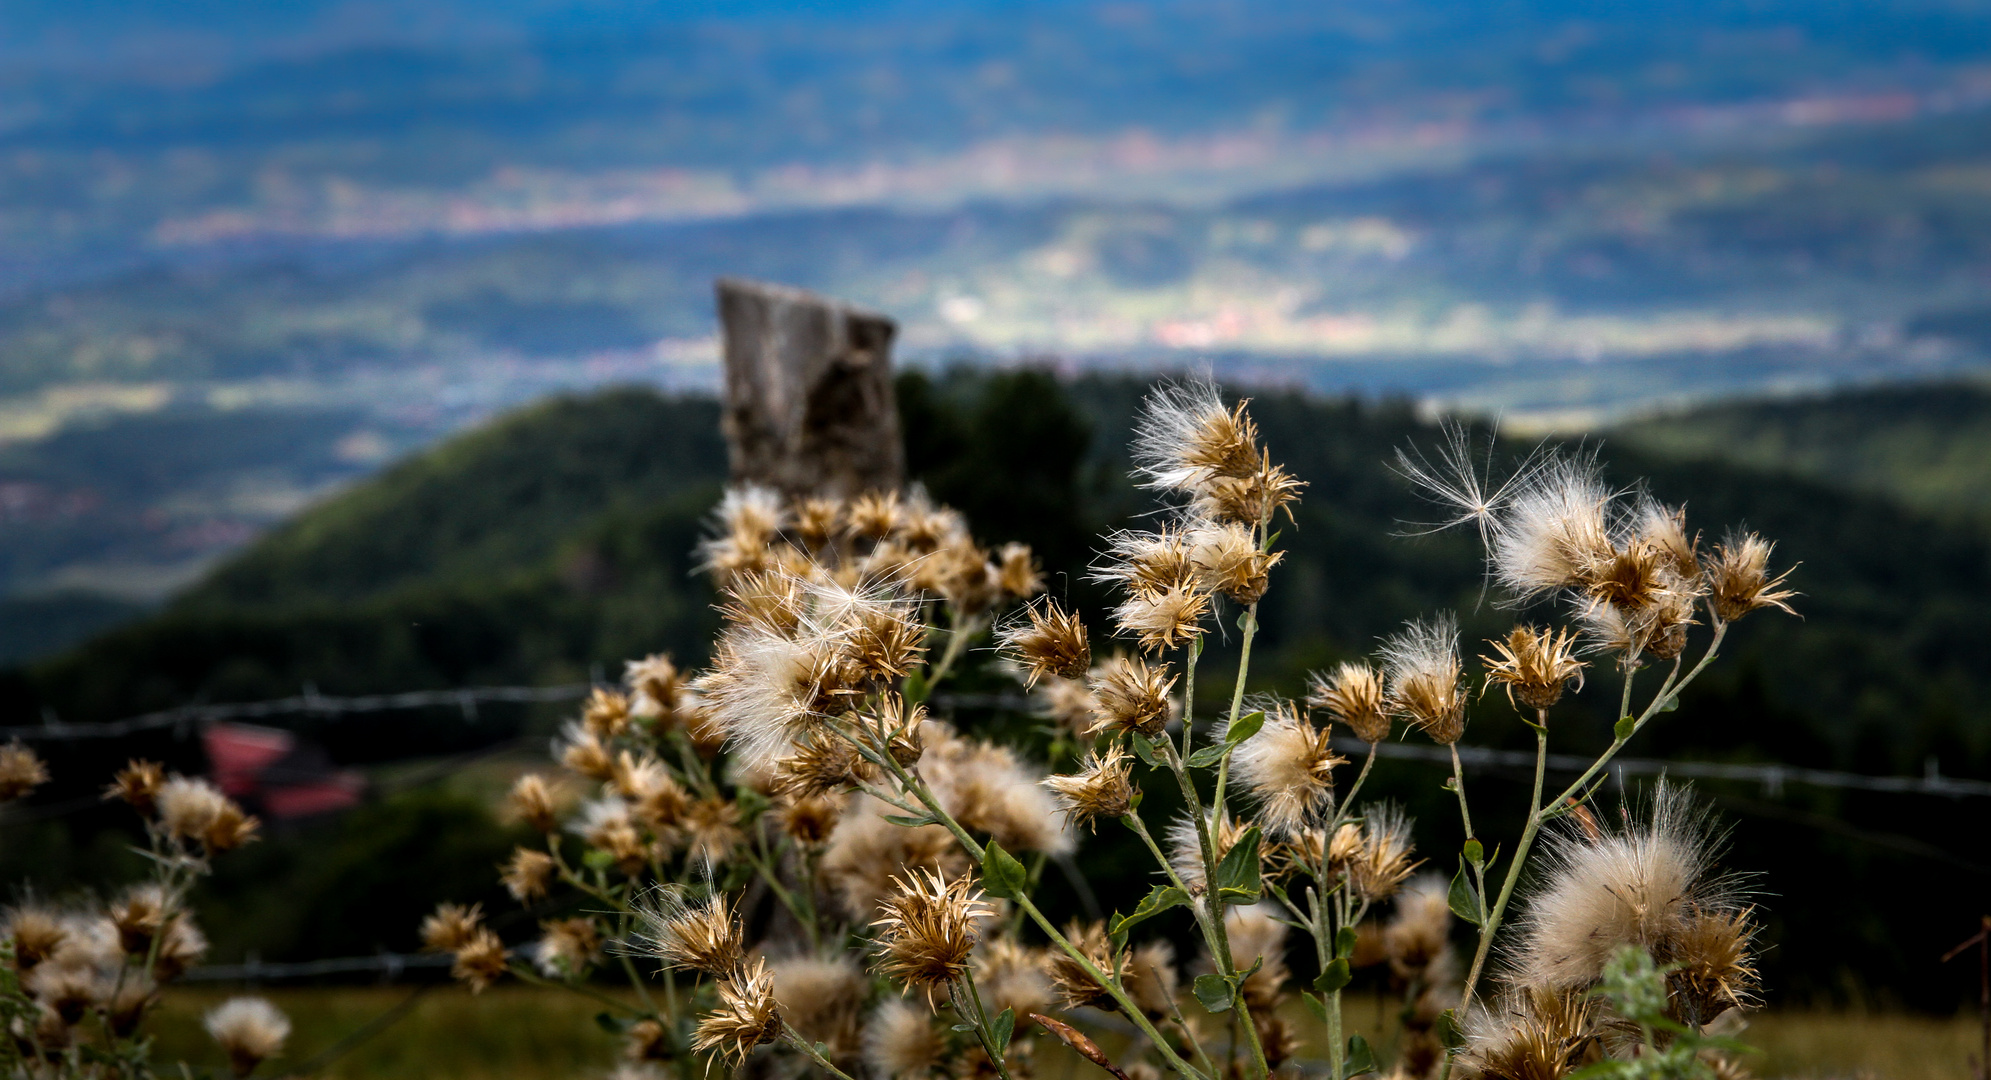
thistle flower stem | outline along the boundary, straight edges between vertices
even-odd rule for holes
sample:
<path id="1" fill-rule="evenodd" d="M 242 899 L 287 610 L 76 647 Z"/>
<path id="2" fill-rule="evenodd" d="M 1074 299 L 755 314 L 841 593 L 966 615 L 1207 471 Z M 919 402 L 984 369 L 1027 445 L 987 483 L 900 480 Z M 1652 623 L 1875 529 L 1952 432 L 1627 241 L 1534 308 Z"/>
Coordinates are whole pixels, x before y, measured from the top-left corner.
<path id="1" fill-rule="evenodd" d="M 1196 669 L 1202 650 L 1202 636 L 1194 636 L 1185 648 L 1185 682 L 1183 703 L 1181 756 L 1185 759 L 1191 754 L 1192 746 L 1194 694 Z"/>
<path id="2" fill-rule="evenodd" d="M 792 891 L 781 884 L 778 876 L 771 867 L 757 835 L 756 843 L 747 846 L 749 857 L 761 878 L 807 933 L 812 951 L 818 947 L 818 936 L 812 912 L 805 911 L 802 905 L 798 903 Z"/>
<path id="3" fill-rule="evenodd" d="M 657 1010 L 654 1002 L 634 963 L 633 958 L 625 953 L 618 957 L 627 978 L 648 1012 L 655 1014 Z M 625 909 L 618 917 L 617 939 L 627 941 L 630 930 L 631 913 Z"/>
<path id="4" fill-rule="evenodd" d="M 1459 804 L 1464 831 L 1468 842 L 1475 840 L 1476 836 L 1470 817 L 1467 797 L 1463 787 L 1463 768 L 1455 743 L 1448 744 L 1453 764 L 1453 785 Z M 1481 927 L 1488 925 L 1488 912 L 1485 896 L 1485 876 L 1483 863 L 1475 864 L 1469 863 L 1475 883 L 1476 898 Z"/>
<path id="5" fill-rule="evenodd" d="M 1021 907 L 1055 945 L 1073 959 L 1120 1006 L 1123 1013 L 1154 1043 L 1173 1069 L 1192 1080 L 1212 1080 L 1185 1061 L 1166 1042 L 1116 980 L 1108 976 L 1052 924 L 1026 893 L 1020 893 L 1010 899 Z M 978 865 L 985 859 L 985 849 L 942 807 L 927 786 L 889 754 L 854 740 L 854 744 L 867 759 L 892 773 L 907 790 L 926 807 L 928 813 L 952 832 L 962 847 Z M 1166 739 L 1162 745 L 1173 747 Z"/>
<path id="6" fill-rule="evenodd" d="M 1011 1080 L 1005 1061 L 1005 1049 L 996 1046 L 990 1021 L 974 982 L 971 969 L 964 968 L 957 986 L 965 990 L 971 1010 L 970 1017 L 978 1039 L 1003 1080 Z"/>
<path id="7" fill-rule="evenodd" d="M 1254 602 L 1246 608 L 1239 665 L 1227 719 L 1227 725 L 1234 725 L 1241 715 L 1253 645 L 1258 627 L 1256 615 L 1258 603 Z M 1225 794 L 1230 754 L 1226 753 L 1220 762 L 1213 802 L 1215 812 L 1220 818 L 1224 810 Z"/>
<path id="8" fill-rule="evenodd" d="M 1546 723 L 1537 727 L 1538 747 L 1535 805 L 1507 871 L 1496 907 L 1482 923 L 1480 942 L 1460 998 L 1462 1008 L 1470 1004 L 1508 900 L 1522 870 L 1529 847 L 1542 824 L 1561 813 L 1564 806 L 1585 790 L 1591 781 L 1644 726 L 1660 712 L 1666 701 L 1692 683 L 1718 654 L 1728 628 L 1725 622 L 1715 621 L 1713 636 L 1700 660 L 1683 676 L 1677 678 L 1679 660 L 1662 684 L 1659 691 L 1634 720 L 1629 730 L 1615 737 L 1612 743 L 1573 783 L 1545 804 L 1540 797 L 1546 752 Z M 1623 716 L 1628 716 L 1632 677 L 1627 674 Z"/>
<path id="9" fill-rule="evenodd" d="M 1378 746 L 1372 742 L 1356 779 L 1340 802 L 1335 818 L 1326 832 L 1330 840 L 1334 832 L 1344 821 L 1352 821 L 1355 816 L 1346 812 L 1352 806 L 1370 773 L 1376 759 Z"/>
<path id="10" fill-rule="evenodd" d="M 850 1076 L 838 1068 L 820 1053 L 810 1044 L 792 1032 L 784 1023 L 780 1029 L 780 1040 L 810 1059 L 815 1065 L 841 1080 L 853 1080 Z"/>
<path id="11" fill-rule="evenodd" d="M 927 681 L 929 695 L 951 672 L 972 636 L 979 631 L 978 618 L 968 618 L 957 621 L 950 616 L 950 624 L 948 628 L 949 642 L 940 660 L 930 671 Z"/>
<path id="12" fill-rule="evenodd" d="M 1120 818 L 1146 845 L 1161 867 L 1172 885 L 1183 891 L 1185 895 L 1193 895 L 1145 826 L 1144 821 L 1135 813 L 1131 812 Z M 1203 933 L 1206 945 L 1214 956 L 1217 952 L 1216 941 L 1205 910 L 1192 902 L 1190 906 L 1199 928 Z"/>

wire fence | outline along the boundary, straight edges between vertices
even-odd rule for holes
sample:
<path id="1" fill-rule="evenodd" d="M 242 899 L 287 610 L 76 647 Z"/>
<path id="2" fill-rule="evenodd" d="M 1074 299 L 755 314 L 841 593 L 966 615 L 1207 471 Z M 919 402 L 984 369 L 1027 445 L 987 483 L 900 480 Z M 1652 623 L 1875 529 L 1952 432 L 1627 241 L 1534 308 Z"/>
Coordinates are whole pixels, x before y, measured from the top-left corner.
<path id="1" fill-rule="evenodd" d="M 477 706 L 490 703 L 549 703 L 581 699 L 594 687 L 594 682 L 546 686 L 489 686 L 357 696 L 322 695 L 311 689 L 291 697 L 253 702 L 186 705 L 105 723 L 68 725 L 51 718 L 43 724 L 0 728 L 0 738 L 29 741 L 113 739 L 145 731 L 213 722 L 301 715 L 327 717 L 438 707 L 456 707 L 469 723 L 478 720 Z M 1608 768 L 1613 777 L 1667 775 L 1679 778 L 1736 781 L 1760 785 L 1767 794 L 1778 795 L 1789 785 L 1956 798 L 1991 797 L 1991 781 L 1944 776 L 1933 757 L 1921 776 L 1886 776 L 1807 768 L 1779 763 L 1730 763 L 1619 757 Z M 1028 713 L 1035 704 L 1022 694 L 936 694 L 932 704 L 947 708 L 993 708 Z M 1533 769 L 1535 756 L 1531 752 L 1460 746 L 1458 751 L 1463 762 L 1484 766 Z M 1376 747 L 1379 757 L 1450 763 L 1450 752 L 1440 747 L 1386 742 Z M 1593 760 L 1573 755 L 1549 754 L 1544 765 L 1552 772 L 1577 774 L 1587 769 Z M 1348 739 L 1335 739 L 1335 748 L 1350 754 L 1367 753 L 1368 744 Z"/>
<path id="2" fill-rule="evenodd" d="M 242 963 L 209 965 L 192 968 L 180 976 L 183 982 L 267 982 L 322 978 L 341 975 L 378 974 L 383 981 L 393 982 L 410 970 L 448 968 L 453 962 L 449 955 L 381 953 L 375 955 L 337 958 L 291 963 L 267 963 L 251 958 Z"/>

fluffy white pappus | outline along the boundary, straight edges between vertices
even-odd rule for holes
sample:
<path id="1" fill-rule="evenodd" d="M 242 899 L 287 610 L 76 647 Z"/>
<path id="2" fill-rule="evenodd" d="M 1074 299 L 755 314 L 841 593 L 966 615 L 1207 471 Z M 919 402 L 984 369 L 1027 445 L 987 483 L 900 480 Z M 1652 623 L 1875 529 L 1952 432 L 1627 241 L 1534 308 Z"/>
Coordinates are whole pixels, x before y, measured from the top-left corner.
<path id="1" fill-rule="evenodd" d="M 1200 835 L 1195 818 L 1185 813 L 1171 821 L 1163 835 L 1171 866 L 1184 883 L 1193 887 L 1201 885 L 1205 880 Z M 1244 825 L 1231 819 L 1227 812 L 1221 821 L 1214 820 L 1214 811 L 1205 811 L 1205 821 L 1209 823 L 1215 862 L 1220 862 L 1245 829 Z"/>
<path id="2" fill-rule="evenodd" d="M 1328 743 L 1328 733 L 1287 709 L 1276 705 L 1262 709 L 1267 717 L 1262 728 L 1233 751 L 1232 774 L 1259 806 L 1258 818 L 1270 834 L 1287 839 L 1314 823 L 1333 806 L 1334 796 L 1331 769 L 1344 760 L 1334 754 Z"/>
<path id="3" fill-rule="evenodd" d="M 1507 978 L 1512 985 L 1554 991 L 1582 988 L 1597 980 L 1612 953 L 1629 944 L 1666 956 L 1672 942 L 1698 913 L 1735 911 L 1741 906 L 1741 883 L 1734 876 L 1709 876 L 1722 837 L 1707 811 L 1694 803 L 1688 790 L 1661 781 L 1654 788 L 1649 805 L 1626 813 L 1621 823 L 1605 829 L 1585 819 L 1563 819 L 1544 834 L 1536 883 L 1525 896 Z"/>
<path id="4" fill-rule="evenodd" d="M 904 876 L 913 868 L 929 869 L 951 878 L 967 869 L 967 859 L 947 827 L 937 824 L 908 828 L 886 819 L 902 812 L 870 795 L 854 794 L 849 797 L 826 846 L 821 865 L 825 884 L 835 892 L 847 916 L 867 923 L 878 916 L 882 900 L 898 891 L 894 876 Z"/>
<path id="5" fill-rule="evenodd" d="M 597 838 L 614 829 L 634 828 L 634 820 L 630 804 L 619 796 L 609 795 L 580 803 L 578 814 L 567 826 L 570 831 L 592 843 L 598 843 Z"/>
<path id="6" fill-rule="evenodd" d="M 1041 784 L 1047 773 L 1026 768 L 1007 747 L 960 737 L 940 723 L 927 725 L 926 749 L 920 764 L 921 774 L 944 809 L 967 829 L 988 834 L 1009 851 L 1040 851 L 1052 855 L 1070 854 L 1076 847 L 1076 836 L 1059 813 L 1056 797 Z"/>
<path id="7" fill-rule="evenodd" d="M 275 1056 L 281 1052 L 291 1030 L 291 1022 L 285 1014 L 266 999 L 258 997 L 235 997 L 209 1011 L 204 1018 L 205 1029 L 236 1065 L 239 1076 L 245 1073 L 240 1064 L 259 1062 Z"/>
<path id="8" fill-rule="evenodd" d="M 1212 423 L 1220 422 L 1229 414 L 1217 385 L 1207 377 L 1160 383 L 1149 392 L 1136 419 L 1131 448 L 1135 474 L 1145 487 L 1171 491 L 1193 491 L 1209 474 L 1208 468 L 1192 461 L 1192 451 Z"/>
<path id="9" fill-rule="evenodd" d="M 863 1042 L 863 1057 L 866 1065 L 874 1074 L 894 1080 L 901 1078 L 924 1077 L 940 1065 L 945 1051 L 944 1038 L 935 1028 L 932 1012 L 920 1001 L 888 997 L 872 1014 L 866 1026 Z"/>
<path id="10" fill-rule="evenodd" d="M 868 979 L 851 957 L 796 956 L 771 962 L 775 998 L 786 1023 L 812 1042 L 822 1042 L 838 1049 L 854 1049 L 859 1010 L 870 988 Z"/>
<path id="11" fill-rule="evenodd" d="M 1283 959 L 1290 928 L 1280 919 L 1280 911 L 1269 902 L 1229 908 L 1224 915 L 1225 932 L 1229 942 L 1235 966 L 1240 970 L 1249 969 L 1257 959 L 1264 958 L 1268 965 Z"/>
<path id="12" fill-rule="evenodd" d="M 1595 452 L 1576 455 L 1550 454 L 1518 483 L 1495 521 L 1489 554 L 1493 578 L 1522 604 L 1578 583 L 1591 568 L 1613 557 L 1613 518 L 1618 493 L 1604 484 Z"/>
<path id="13" fill-rule="evenodd" d="M 707 693 L 708 714 L 727 738 L 727 745 L 754 767 L 763 767 L 791 751 L 796 736 L 816 718 L 814 707 L 831 655 L 830 645 L 820 640 L 798 640 L 758 627 L 742 627 L 726 634 L 721 652 L 727 678 L 716 681 Z"/>
<path id="14" fill-rule="evenodd" d="M 728 488 L 713 513 L 717 524 L 727 532 L 743 540 L 766 542 L 784 527 L 787 517 L 782 494 L 772 489 L 756 485 Z"/>
<path id="15" fill-rule="evenodd" d="M 1403 630 L 1385 639 L 1377 651 L 1384 665 L 1387 681 L 1393 685 L 1416 678 L 1454 679 L 1459 669 L 1459 634 L 1456 613 L 1442 612 L 1423 619 L 1407 621 Z"/>
<path id="16" fill-rule="evenodd" d="M 155 799 L 158 819 L 169 835 L 185 838 L 198 837 L 223 813 L 228 803 L 227 797 L 208 780 L 174 775 L 162 784 Z"/>
<path id="17" fill-rule="evenodd" d="M 1437 532 L 1468 523 L 1475 525 L 1484 543 L 1490 543 L 1497 515 L 1507 506 L 1514 488 L 1526 482 L 1541 464 L 1539 453 L 1530 455 L 1504 481 L 1494 483 L 1491 444 L 1484 460 L 1476 460 L 1469 429 L 1449 418 L 1440 423 L 1440 442 L 1430 454 L 1418 448 L 1398 448 L 1393 468 L 1423 496 L 1444 510 L 1446 518 L 1429 524 L 1421 533 Z"/>

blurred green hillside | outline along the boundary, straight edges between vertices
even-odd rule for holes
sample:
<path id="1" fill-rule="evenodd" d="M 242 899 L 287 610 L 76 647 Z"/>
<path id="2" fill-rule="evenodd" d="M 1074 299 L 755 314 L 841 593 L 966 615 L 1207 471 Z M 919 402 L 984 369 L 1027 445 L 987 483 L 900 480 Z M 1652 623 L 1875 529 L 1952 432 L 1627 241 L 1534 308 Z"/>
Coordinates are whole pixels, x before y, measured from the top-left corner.
<path id="1" fill-rule="evenodd" d="M 725 473 L 714 402 L 625 389 L 543 403 L 443 445 L 296 517 L 160 612 L 0 679 L 5 716 L 86 723 L 199 700 L 246 700 L 291 694 L 304 684 L 332 694 L 613 677 L 624 659 L 662 649 L 696 664 L 715 623 L 690 553 Z M 1934 757 L 1949 774 L 1985 775 L 1991 698 L 1991 544 L 1977 527 L 1926 514 L 1882 495 L 1710 458 L 1660 454 L 1629 438 L 1608 448 L 1610 477 L 1689 504 L 1693 524 L 1713 537 L 1738 521 L 1778 539 L 1778 563 L 1799 562 L 1802 620 L 1759 615 L 1740 626 L 1721 666 L 1633 754 L 1774 762 L 1875 773 L 1917 773 Z M 1770 985 L 1787 1000 L 1880 994 L 1943 1009 L 1964 989 L 1931 959 L 1976 923 L 1987 872 L 1964 847 L 1931 859 L 1925 837 L 1981 831 L 1984 808 L 1910 797 L 1704 785 L 1742 822 L 1732 865 L 1761 872 L 1771 924 Z M 1403 619 L 1443 607 L 1460 609 L 1469 647 L 1513 622 L 1483 594 L 1477 548 L 1468 536 L 1413 536 L 1433 514 L 1386 465 L 1395 447 L 1437 436 L 1410 406 L 1277 393 L 1260 394 L 1252 407 L 1274 455 L 1312 485 L 1280 543 L 1290 551 L 1266 604 L 1256 685 L 1294 693 L 1304 669 L 1365 652 Z M 1150 504 L 1125 481 L 1124 442 L 1144 384 L 1133 380 L 1060 381 L 1039 371 L 901 377 L 909 463 L 938 499 L 964 509 L 984 541 L 1025 540 L 1043 553 L 1052 587 L 1098 618 L 1102 599 L 1077 580 L 1101 532 L 1131 520 Z M 502 857 L 506 838 L 448 788 L 391 795 L 367 814 L 275 837 L 217 882 L 209 905 L 230 917 L 216 938 L 219 958 L 254 949 L 273 959 L 411 946 L 413 912 L 434 898 L 475 898 L 479 868 Z M 297 721 L 343 763 L 381 762 L 475 750 L 550 731 L 552 711 L 431 712 Z M 86 882 L 115 864 L 114 813 L 85 811 L 19 825 L 0 858 L 0 875 L 57 885 Z M 111 747 L 53 746 L 50 806 L 85 796 L 130 752 L 200 765 L 192 744 L 163 731 Z M 1429 769 L 1382 765 L 1373 789 L 1427 812 L 1427 850 L 1445 851 L 1448 815 Z M 1609 713 L 1577 700 L 1553 720 L 1559 748 L 1575 753 L 1608 740 Z M 1533 745 L 1527 731 L 1488 697 L 1468 738 L 1481 745 Z M 329 866 L 365 867 L 394 910 L 375 916 Z M 1523 790 L 1496 771 L 1480 787 L 1494 828 Z M 274 887 L 290 898 L 274 916 L 245 899 Z M 963 690 L 1007 686 L 987 670 L 968 673 Z M 1918 881 L 1917 889 L 1880 892 L 1850 882 Z M 1503 442 L 1492 454 L 1503 465 L 1531 448 Z M 963 710 L 963 724 L 995 720 Z"/>
<path id="2" fill-rule="evenodd" d="M 1785 472 L 1857 490 L 1881 494 L 1933 515 L 1991 524 L 1991 386 L 1977 381 L 1842 390 L 1829 395 L 1784 400 L 1739 402 L 1651 416 L 1619 426 L 1610 434 L 1644 449 L 1690 459 L 1733 462 L 1769 471 Z"/>

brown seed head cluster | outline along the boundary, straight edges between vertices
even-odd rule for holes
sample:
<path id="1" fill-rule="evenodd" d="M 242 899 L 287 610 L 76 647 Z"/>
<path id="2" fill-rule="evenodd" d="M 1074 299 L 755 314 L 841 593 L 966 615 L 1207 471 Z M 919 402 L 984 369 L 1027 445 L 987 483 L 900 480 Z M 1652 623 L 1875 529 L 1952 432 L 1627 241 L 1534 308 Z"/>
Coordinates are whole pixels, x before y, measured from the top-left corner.
<path id="1" fill-rule="evenodd" d="M 1560 700 L 1566 685 L 1572 681 L 1581 682 L 1584 663 L 1575 657 L 1573 635 L 1567 630 L 1544 630 L 1526 625 L 1516 625 L 1505 640 L 1490 641 L 1498 657 L 1480 657 L 1487 670 L 1488 685 L 1502 685 L 1512 703 L 1536 710 L 1545 710 Z"/>
<path id="2" fill-rule="evenodd" d="M 1091 732 L 1117 731 L 1136 732 L 1152 738 L 1165 731 L 1170 711 L 1170 693 L 1176 680 L 1169 672 L 1166 664 L 1150 665 L 1140 658 L 1114 657 L 1103 664 L 1090 675 L 1089 683 L 1096 710 Z"/>
<path id="3" fill-rule="evenodd" d="M 1051 776 L 1041 782 L 1056 795 L 1060 810 L 1073 825 L 1084 825 L 1095 831 L 1098 819 L 1117 819 L 1131 811 L 1136 793 L 1131 780 L 1131 758 L 1118 744 L 1108 747 L 1104 753 L 1088 752 L 1075 774 Z"/>
<path id="4" fill-rule="evenodd" d="M 258 819 L 246 813 L 208 780 L 173 775 L 161 784 L 155 798 L 158 828 L 176 842 L 197 844 L 209 855 L 234 850 L 256 839 L 260 824 Z"/>
<path id="5" fill-rule="evenodd" d="M 1115 1004 L 1109 991 L 1085 966 L 1060 948 L 1048 953 L 1048 969 L 1053 986 L 1066 1008 L 1096 1007 L 1113 1008 Z M 1102 922 L 1074 922 L 1066 928 L 1066 937 L 1091 964 L 1094 969 L 1110 978 L 1124 980 L 1128 970 L 1128 955 L 1120 953 L 1116 966 L 1115 954 Z"/>
<path id="6" fill-rule="evenodd" d="M 1260 730 L 1235 750 L 1232 759 L 1233 776 L 1258 804 L 1260 819 L 1270 835 L 1284 839 L 1297 835 L 1333 806 L 1334 796 L 1332 769 L 1347 762 L 1330 748 L 1328 728 L 1316 728 L 1289 703 L 1273 704 Z"/>
<path id="7" fill-rule="evenodd" d="M 290 1033 L 291 1023 L 284 1014 L 266 999 L 258 997 L 234 997 L 209 1011 L 204 1018 L 204 1027 L 228 1058 L 233 1075 L 239 1078 L 248 1076 L 263 1062 L 280 1054 Z"/>
<path id="8" fill-rule="evenodd" d="M 1378 744 L 1388 737 L 1392 724 L 1392 717 L 1386 705 L 1382 675 L 1374 668 L 1364 663 L 1344 662 L 1330 674 L 1314 673 L 1309 676 L 1306 704 L 1309 709 L 1324 709 L 1333 721 L 1344 724 L 1362 741 Z"/>
<path id="9" fill-rule="evenodd" d="M 1771 608 L 1794 613 L 1788 601 L 1798 594 L 1783 587 L 1792 570 L 1788 569 L 1772 577 L 1767 568 L 1775 545 L 1752 532 L 1733 533 L 1716 547 L 1708 571 L 1712 603 L 1719 618 L 1731 622 L 1759 609 Z"/>
<path id="10" fill-rule="evenodd" d="M 978 923 L 992 914 L 970 876 L 964 874 L 949 881 L 936 871 L 915 869 L 893 880 L 897 891 L 884 900 L 883 915 L 872 924 L 879 928 L 883 947 L 878 970 L 910 987 L 924 990 L 930 1000 L 936 990 L 944 988 L 968 969 L 970 956 L 979 937 Z"/>
<path id="11" fill-rule="evenodd" d="M 501 868 L 501 881 L 516 901 L 527 904 L 545 898 L 556 873 L 556 862 L 548 852 L 519 847 L 514 850 L 512 858 Z"/>
<path id="12" fill-rule="evenodd" d="M 1091 668 L 1091 653 L 1085 626 L 1079 616 L 1048 600 L 1022 608 L 1023 619 L 1012 620 L 997 630 L 997 641 L 1004 655 L 1023 667 L 1026 687 L 1034 687 L 1045 676 L 1068 679 L 1082 679 Z"/>
<path id="13" fill-rule="evenodd" d="M 156 810 L 156 799 L 167 778 L 164 769 L 159 763 L 132 758 L 115 776 L 111 784 L 106 787 L 103 797 L 107 801 L 117 800 L 127 803 L 142 815 L 149 816 Z"/>
<path id="14" fill-rule="evenodd" d="M 1458 634 L 1456 622 L 1449 614 L 1428 620 L 1412 621 L 1403 631 L 1386 640 L 1381 650 L 1386 674 L 1386 702 L 1392 713 L 1403 717 L 1440 745 L 1456 744 L 1465 730 L 1465 695 L 1461 683 L 1462 670 L 1458 655 Z"/>
<path id="15" fill-rule="evenodd" d="M 0 748 L 0 802 L 12 801 L 23 797 L 50 779 L 44 764 L 32 750 L 17 740 Z"/>
<path id="16" fill-rule="evenodd" d="M 782 1022 L 771 975 L 765 959 L 757 959 L 751 968 L 744 967 L 720 979 L 716 986 L 717 1004 L 699 1020 L 692 1039 L 694 1050 L 715 1055 L 735 1067 L 743 1063 L 756 1047 L 775 1041 L 781 1034 Z"/>
<path id="17" fill-rule="evenodd" d="M 634 906 L 638 925 L 630 940 L 643 954 L 656 958 L 669 967 L 689 969 L 716 977 L 727 977 L 741 968 L 745 955 L 742 931 L 723 895 L 714 895 L 701 902 L 691 899 L 683 886 L 658 886 Z"/>

